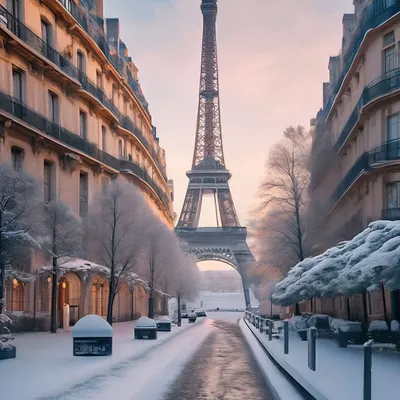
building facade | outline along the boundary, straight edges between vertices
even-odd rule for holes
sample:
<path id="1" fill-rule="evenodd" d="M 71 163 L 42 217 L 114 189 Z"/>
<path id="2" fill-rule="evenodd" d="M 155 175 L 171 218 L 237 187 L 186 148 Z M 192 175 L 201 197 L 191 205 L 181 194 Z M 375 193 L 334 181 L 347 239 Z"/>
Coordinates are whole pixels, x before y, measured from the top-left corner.
<path id="1" fill-rule="evenodd" d="M 354 14 L 344 14 L 342 48 L 339 55 L 329 58 L 329 82 L 323 83 L 323 107 L 312 122 L 313 141 L 311 162 L 310 211 L 307 223 L 307 241 L 314 256 L 344 240 L 348 240 L 367 227 L 370 222 L 382 219 L 400 219 L 400 67 L 399 63 L 400 37 L 400 2 L 396 0 L 354 0 Z M 383 286 L 381 290 L 357 295 L 351 298 L 315 299 L 314 304 L 303 304 L 304 309 L 317 311 L 352 319 L 400 319 L 400 291 L 389 292 Z"/>
<path id="2" fill-rule="evenodd" d="M 0 0 L 0 163 L 11 164 L 15 170 L 24 170 L 42 184 L 42 197 L 44 202 L 59 199 L 69 205 L 75 214 L 84 217 L 87 213 L 95 194 L 119 175 L 123 175 L 144 193 L 150 205 L 163 221 L 172 227 L 174 218 L 172 205 L 173 183 L 167 179 L 165 152 L 160 146 L 149 108 L 138 81 L 138 70 L 119 36 L 119 19 L 104 19 L 102 0 Z M 106 315 L 107 282 L 103 273 L 95 268 L 91 272 L 65 271 L 59 283 L 59 309 L 62 314 L 63 303 L 71 305 L 73 320 L 90 312 Z M 49 311 L 48 288 L 50 284 L 47 277 L 42 276 L 31 282 L 23 282 L 15 278 L 7 283 L 7 312 L 30 320 Z M 127 320 L 147 313 L 145 285 L 126 286 L 121 291 L 116 302 L 116 320 Z M 33 260 L 31 264 L 20 266 L 24 271 L 34 274 L 40 263 Z"/>

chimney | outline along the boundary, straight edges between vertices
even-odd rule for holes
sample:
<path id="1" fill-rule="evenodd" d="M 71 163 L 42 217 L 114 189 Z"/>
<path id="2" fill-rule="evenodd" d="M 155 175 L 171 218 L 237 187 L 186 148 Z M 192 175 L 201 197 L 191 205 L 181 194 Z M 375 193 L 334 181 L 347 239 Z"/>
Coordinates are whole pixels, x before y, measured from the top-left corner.
<path id="1" fill-rule="evenodd" d="M 118 18 L 107 18 L 106 21 L 106 37 L 111 49 L 115 51 L 118 55 L 119 53 L 119 37 L 120 33 L 119 20 Z"/>
<path id="2" fill-rule="evenodd" d="M 348 45 L 352 36 L 354 30 L 355 20 L 356 19 L 355 14 L 344 14 L 342 22 L 343 24 L 343 34 L 342 45 L 342 49 L 345 49 Z"/>

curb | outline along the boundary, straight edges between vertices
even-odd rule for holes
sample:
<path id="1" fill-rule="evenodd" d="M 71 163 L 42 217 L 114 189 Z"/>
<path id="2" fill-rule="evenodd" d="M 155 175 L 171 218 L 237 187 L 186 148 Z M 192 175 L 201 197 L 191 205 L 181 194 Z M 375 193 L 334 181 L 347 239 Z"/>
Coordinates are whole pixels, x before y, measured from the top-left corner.
<path id="1" fill-rule="evenodd" d="M 269 358 L 277 368 L 293 385 L 303 397 L 307 400 L 329 400 L 317 391 L 317 393 L 312 394 L 310 390 L 306 386 L 300 382 L 300 379 L 298 379 L 289 372 L 287 368 L 275 358 L 273 354 L 267 349 L 250 327 L 247 321 L 243 317 L 243 320 L 247 326 L 250 331 Z"/>

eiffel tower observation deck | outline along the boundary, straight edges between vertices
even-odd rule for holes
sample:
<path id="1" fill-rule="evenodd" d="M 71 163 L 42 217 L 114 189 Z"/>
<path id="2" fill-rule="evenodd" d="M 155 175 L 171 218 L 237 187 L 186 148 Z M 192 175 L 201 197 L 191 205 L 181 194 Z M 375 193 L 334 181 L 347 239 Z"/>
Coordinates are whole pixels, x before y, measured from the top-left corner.
<path id="1" fill-rule="evenodd" d="M 238 271 L 242 278 L 246 303 L 246 307 L 250 308 L 250 299 L 248 290 L 247 265 L 255 260 L 246 243 L 247 229 L 241 226 L 237 215 L 229 185 L 232 175 L 226 167 L 223 149 L 220 109 L 218 62 L 217 53 L 216 24 L 218 7 L 217 0 L 202 0 L 201 7 L 203 18 L 203 32 L 201 66 L 198 111 L 194 151 L 191 169 L 186 175 L 190 179 L 180 217 L 175 231 L 181 239 L 187 243 L 190 252 L 196 256 L 198 261 L 213 260 L 221 261 L 230 265 Z M 204 194 L 214 196 L 216 226 L 202 228 L 198 227 Z"/>

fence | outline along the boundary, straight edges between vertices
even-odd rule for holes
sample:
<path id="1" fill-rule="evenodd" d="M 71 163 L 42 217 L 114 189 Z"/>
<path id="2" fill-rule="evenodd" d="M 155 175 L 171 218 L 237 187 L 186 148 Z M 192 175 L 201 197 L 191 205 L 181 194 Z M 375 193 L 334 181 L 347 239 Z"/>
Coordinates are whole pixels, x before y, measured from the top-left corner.
<path id="1" fill-rule="evenodd" d="M 363 390 L 363 400 L 372 400 L 372 368 L 373 354 L 372 350 L 374 344 L 374 340 L 370 340 L 363 345 L 364 359 Z M 265 333 L 268 337 L 268 341 L 270 341 L 274 338 L 281 338 L 282 334 L 280 330 L 274 330 L 274 325 L 277 321 L 268 318 L 264 318 L 249 311 L 245 311 L 245 321 L 261 332 L 259 333 Z M 312 327 L 298 332 L 304 334 L 303 340 L 307 340 L 308 346 L 308 361 L 307 359 L 308 366 L 311 371 L 317 371 L 317 342 L 318 332 L 317 328 Z M 289 336 L 289 321 L 286 319 L 283 323 L 283 348 L 284 358 L 290 354 Z M 269 355 L 274 359 L 269 352 L 267 346 L 262 345 Z M 279 361 L 275 358 L 275 362 L 280 365 Z"/>

